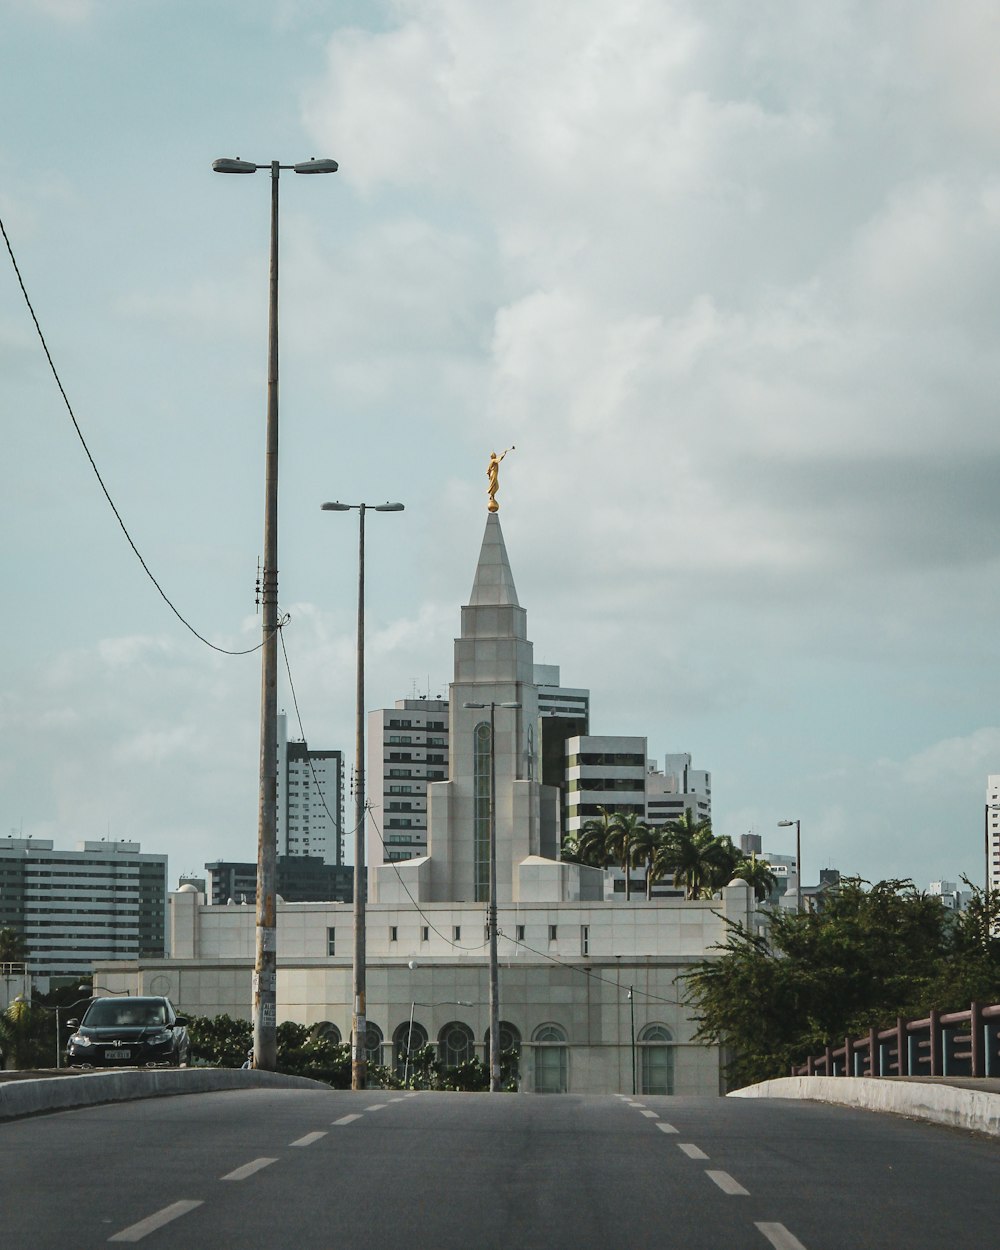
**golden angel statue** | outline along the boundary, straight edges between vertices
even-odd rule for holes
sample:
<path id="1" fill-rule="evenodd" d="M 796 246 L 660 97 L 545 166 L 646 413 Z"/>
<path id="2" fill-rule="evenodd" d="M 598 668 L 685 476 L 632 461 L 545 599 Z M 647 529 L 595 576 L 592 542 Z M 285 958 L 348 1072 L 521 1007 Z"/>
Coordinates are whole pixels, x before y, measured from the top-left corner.
<path id="1" fill-rule="evenodd" d="M 508 453 L 516 448 L 512 445 L 498 457 L 495 451 L 492 451 L 487 469 L 489 502 L 488 507 L 488 512 L 496 512 L 500 509 L 495 497 L 498 491 L 499 465 Z"/>

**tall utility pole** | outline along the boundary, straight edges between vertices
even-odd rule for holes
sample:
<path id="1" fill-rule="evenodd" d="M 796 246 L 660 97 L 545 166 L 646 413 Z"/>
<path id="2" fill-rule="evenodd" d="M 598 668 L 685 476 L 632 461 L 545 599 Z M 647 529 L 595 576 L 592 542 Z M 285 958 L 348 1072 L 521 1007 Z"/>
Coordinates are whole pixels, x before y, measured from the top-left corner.
<path id="1" fill-rule="evenodd" d="M 496 740 L 495 711 L 497 706 L 510 709 L 519 709 L 522 705 L 518 702 L 465 702 L 464 707 L 474 709 L 490 707 L 490 784 L 489 807 L 489 887 L 487 921 L 489 960 L 489 987 L 490 1045 L 489 1049 L 490 1079 L 490 1092 L 499 1092 L 501 1087 L 500 1057 L 499 980 L 498 953 L 496 807 Z"/>
<path id="2" fill-rule="evenodd" d="M 366 918 L 365 847 L 366 819 L 364 750 L 365 744 L 365 669 L 364 665 L 365 513 L 372 506 L 362 503 L 355 505 L 329 502 L 322 505 L 323 511 L 348 511 L 354 509 L 359 511 L 359 546 L 357 626 L 355 803 L 353 909 L 354 925 L 353 965 L 352 1052 L 352 1090 L 364 1090 L 367 1085 L 366 950 Z M 373 507 L 377 512 L 395 512 L 404 510 L 403 503 L 387 503 Z"/>
<path id="3" fill-rule="evenodd" d="M 297 173 L 326 173 L 338 170 L 337 161 L 322 160 L 282 166 L 276 160 L 263 165 L 237 159 L 222 158 L 212 163 L 214 172 L 246 174 L 269 168 L 271 175 L 271 200 L 264 546 L 264 565 L 262 577 L 262 660 L 255 963 L 253 977 L 253 1066 L 273 1072 L 277 1062 L 276 1016 L 276 977 L 277 965 L 275 880 L 276 872 L 277 732 L 277 632 L 278 628 L 277 561 L 278 505 L 278 219 L 280 169 L 291 169 Z"/>

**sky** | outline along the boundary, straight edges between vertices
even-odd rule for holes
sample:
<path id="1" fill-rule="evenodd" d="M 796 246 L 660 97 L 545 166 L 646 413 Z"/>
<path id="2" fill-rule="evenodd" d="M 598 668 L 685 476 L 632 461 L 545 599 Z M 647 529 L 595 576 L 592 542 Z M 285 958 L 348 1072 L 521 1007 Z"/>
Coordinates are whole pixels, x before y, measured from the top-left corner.
<path id="1" fill-rule="evenodd" d="M 241 651 L 260 642 L 253 588 L 262 547 L 269 179 L 215 176 L 212 159 L 339 161 L 332 177 L 281 176 L 280 595 L 289 666 L 308 743 L 353 755 L 357 514 L 320 513 L 322 501 L 403 501 L 403 514 L 370 514 L 366 532 L 367 706 L 448 690 L 454 641 L 483 535 L 488 453 L 514 445 L 501 470 L 500 520 L 537 662 L 560 665 L 563 684 L 592 690 L 592 732 L 646 735 L 651 759 L 685 750 L 712 775 L 715 832 L 761 834 L 766 851 L 791 854 L 799 818 L 806 883 L 827 866 L 867 878 L 982 879 L 986 774 L 1000 771 L 996 686 L 1000 613 L 1000 354 L 995 349 L 1000 273 L 1000 2 L 602 0 L 0 0 L 0 215 L 53 359 L 93 457 L 138 550 L 182 618 L 218 647 Z M 0 413 L 5 443 L 2 509 L 4 636 L 0 676 L 0 832 L 55 840 L 129 838 L 170 857 L 170 877 L 256 854 L 260 657 L 214 652 L 179 622 L 142 570 L 99 488 L 47 364 L 9 258 L 0 250 Z M 284 671 L 279 705 L 295 717 Z"/>

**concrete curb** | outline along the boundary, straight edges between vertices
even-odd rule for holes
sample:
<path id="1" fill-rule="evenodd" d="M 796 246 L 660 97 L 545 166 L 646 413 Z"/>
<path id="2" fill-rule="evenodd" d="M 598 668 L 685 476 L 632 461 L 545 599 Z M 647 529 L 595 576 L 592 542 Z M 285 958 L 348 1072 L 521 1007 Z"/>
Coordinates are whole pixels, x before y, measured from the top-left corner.
<path id="1" fill-rule="evenodd" d="M 870 1078 L 807 1076 L 775 1079 L 730 1092 L 727 1097 L 740 1097 L 809 1099 L 881 1112 L 888 1112 L 1000 1137 L 1000 1094 L 938 1083 Z"/>
<path id="2" fill-rule="evenodd" d="M 309 1089 L 330 1091 L 330 1086 L 307 1078 L 255 1070 L 189 1068 L 185 1069 L 129 1069 L 89 1072 L 52 1079 L 41 1078 L 0 1083 L 0 1121 L 98 1104 L 156 1097 L 255 1088 Z"/>

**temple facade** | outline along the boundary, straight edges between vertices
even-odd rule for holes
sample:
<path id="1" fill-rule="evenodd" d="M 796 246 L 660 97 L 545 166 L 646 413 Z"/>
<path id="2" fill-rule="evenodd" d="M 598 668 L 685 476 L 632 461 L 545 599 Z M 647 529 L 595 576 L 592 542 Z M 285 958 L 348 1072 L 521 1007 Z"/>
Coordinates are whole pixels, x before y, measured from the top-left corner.
<path id="1" fill-rule="evenodd" d="M 502 1044 L 520 1050 L 520 1088 L 534 1092 L 715 1094 L 722 1088 L 719 1051 L 695 1040 L 696 1026 L 684 1001 L 684 974 L 726 940 L 727 922 L 753 923 L 752 892 L 740 881 L 709 901 L 617 895 L 605 890 L 605 872 L 559 860 L 559 794 L 542 782 L 537 734 L 539 697 L 525 611 L 518 599 L 497 511 L 489 512 L 469 600 L 462 608 L 448 702 L 448 779 L 427 784 L 427 855 L 372 867 L 366 926 L 368 1057 L 402 1072 L 407 1045 L 434 1043 L 447 1064 L 487 1055 L 489 1018 L 487 915 L 491 798 L 495 794 Z M 99 964 L 94 978 L 107 989 L 168 995 L 185 1014 L 250 1016 L 255 914 L 248 906 L 211 906 L 194 886 L 170 894 L 168 958 Z M 278 903 L 278 1017 L 316 1026 L 349 1041 L 351 1022 L 353 913 L 349 903 Z M 369 837 L 383 837 L 381 812 L 371 812 Z"/>

